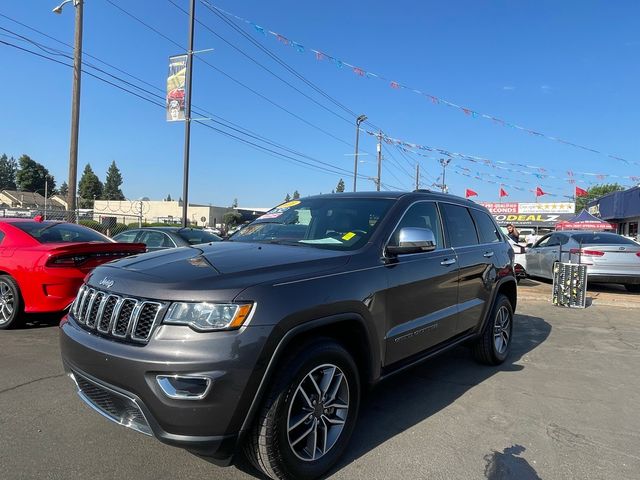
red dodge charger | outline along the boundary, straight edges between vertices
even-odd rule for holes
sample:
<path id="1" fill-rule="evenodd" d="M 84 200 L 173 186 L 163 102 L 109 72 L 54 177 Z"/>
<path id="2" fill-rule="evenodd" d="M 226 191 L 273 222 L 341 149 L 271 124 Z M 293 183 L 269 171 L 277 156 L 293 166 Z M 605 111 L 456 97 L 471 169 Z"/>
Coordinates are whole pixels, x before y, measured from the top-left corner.
<path id="1" fill-rule="evenodd" d="M 145 248 L 144 244 L 117 243 L 102 234 L 83 226 L 65 222 L 43 221 L 37 217 L 34 219 L 0 219 L 0 329 L 7 329 L 16 326 L 21 320 L 20 316 L 21 312 L 34 313 L 63 311 L 72 303 L 85 276 L 96 266 L 118 258 L 144 252 Z"/>

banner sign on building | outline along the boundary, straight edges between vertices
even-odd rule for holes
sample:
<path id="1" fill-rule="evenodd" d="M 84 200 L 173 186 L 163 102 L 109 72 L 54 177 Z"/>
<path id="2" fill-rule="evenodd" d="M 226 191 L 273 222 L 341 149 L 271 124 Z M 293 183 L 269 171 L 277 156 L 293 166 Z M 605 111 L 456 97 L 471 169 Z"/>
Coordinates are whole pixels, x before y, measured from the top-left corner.
<path id="1" fill-rule="evenodd" d="M 571 202 L 528 203 L 506 203 L 480 202 L 479 203 L 488 209 L 493 214 L 534 214 L 538 213 L 557 214 L 574 214 L 575 210 L 575 203 Z"/>
<path id="2" fill-rule="evenodd" d="M 166 114 L 167 121 L 180 121 L 185 120 L 185 89 L 186 77 L 187 55 L 177 55 L 169 58 L 169 70 L 167 79 Z"/>
<path id="3" fill-rule="evenodd" d="M 518 203 L 503 203 L 483 202 L 479 202 L 479 204 L 485 207 L 489 210 L 491 214 L 518 214 Z"/>
<path id="4" fill-rule="evenodd" d="M 575 213 L 557 214 L 544 214 L 540 213 L 526 214 L 493 214 L 493 216 L 500 226 L 505 226 L 508 224 L 512 224 L 517 227 L 523 227 L 527 226 L 536 227 L 554 227 L 560 222 L 566 221 L 574 217 Z"/>
<path id="5" fill-rule="evenodd" d="M 575 216 L 575 203 L 571 202 L 526 203 L 515 203 L 511 202 L 507 203 L 478 202 L 487 208 L 497 221 L 499 225 L 503 226 L 510 223 L 519 227 L 527 226 L 540 227 L 554 227 L 558 222 L 567 220 Z"/>

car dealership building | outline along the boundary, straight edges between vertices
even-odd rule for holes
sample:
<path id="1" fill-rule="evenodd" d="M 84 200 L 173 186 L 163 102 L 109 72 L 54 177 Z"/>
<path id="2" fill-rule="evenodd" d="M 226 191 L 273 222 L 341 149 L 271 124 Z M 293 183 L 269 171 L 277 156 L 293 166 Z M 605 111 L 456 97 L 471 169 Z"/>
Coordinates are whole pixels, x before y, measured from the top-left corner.
<path id="1" fill-rule="evenodd" d="M 592 201 L 588 205 L 588 211 L 593 215 L 607 221 L 618 225 L 618 233 L 629 237 L 638 238 L 638 228 L 640 221 L 640 185 L 627 190 L 611 193 Z"/>

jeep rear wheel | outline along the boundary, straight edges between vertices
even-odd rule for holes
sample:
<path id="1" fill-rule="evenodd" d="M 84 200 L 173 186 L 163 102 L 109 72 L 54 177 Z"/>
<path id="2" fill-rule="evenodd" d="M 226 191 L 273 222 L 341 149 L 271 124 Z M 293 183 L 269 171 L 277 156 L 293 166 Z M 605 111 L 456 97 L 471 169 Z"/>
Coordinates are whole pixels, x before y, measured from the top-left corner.
<path id="1" fill-rule="evenodd" d="M 0 329 L 9 329 L 18 325 L 20 320 L 19 318 L 22 308 L 22 302 L 19 289 L 16 282 L 11 276 L 5 275 L 0 275 Z"/>
<path id="2" fill-rule="evenodd" d="M 346 448 L 355 425 L 359 407 L 360 391 L 358 371 L 351 355 L 340 345 L 330 340 L 323 340 L 307 344 L 281 364 L 280 372 L 256 422 L 245 447 L 245 454 L 254 465 L 272 479 L 315 479 L 327 472 L 335 464 Z"/>
<path id="3" fill-rule="evenodd" d="M 474 356 L 479 362 L 491 365 L 497 365 L 503 363 L 507 357 L 511 347 L 513 328 L 513 308 L 508 298 L 502 294 L 498 294 L 490 315 L 486 322 L 482 334 L 476 341 L 473 347 L 473 352 Z"/>

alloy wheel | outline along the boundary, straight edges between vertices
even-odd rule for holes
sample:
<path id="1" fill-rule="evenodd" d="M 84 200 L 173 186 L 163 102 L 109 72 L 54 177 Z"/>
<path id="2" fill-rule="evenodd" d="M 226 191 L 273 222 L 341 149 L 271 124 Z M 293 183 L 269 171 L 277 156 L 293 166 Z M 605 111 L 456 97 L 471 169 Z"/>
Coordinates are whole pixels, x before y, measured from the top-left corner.
<path id="1" fill-rule="evenodd" d="M 7 323 L 12 319 L 15 307 L 15 299 L 13 291 L 11 287 L 4 281 L 0 281 L 0 325 Z"/>
<path id="2" fill-rule="evenodd" d="M 510 339 L 511 329 L 511 316 L 509 310 L 503 305 L 496 314 L 494 325 L 494 343 L 495 349 L 498 354 L 503 354 L 508 347 Z"/>
<path id="3" fill-rule="evenodd" d="M 332 364 L 324 364 L 315 368 L 303 378 L 296 389 L 290 404 L 287 419 L 287 436 L 290 448 L 298 458 L 304 461 L 315 461 L 320 459 L 335 445 L 343 430 L 349 412 L 349 388 L 347 378 L 340 368 Z"/>

